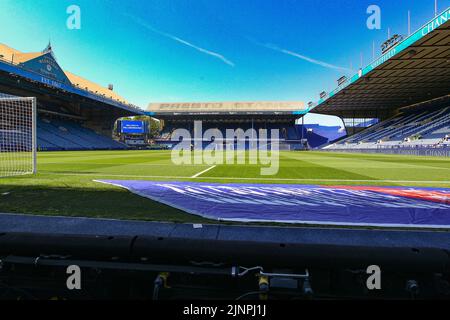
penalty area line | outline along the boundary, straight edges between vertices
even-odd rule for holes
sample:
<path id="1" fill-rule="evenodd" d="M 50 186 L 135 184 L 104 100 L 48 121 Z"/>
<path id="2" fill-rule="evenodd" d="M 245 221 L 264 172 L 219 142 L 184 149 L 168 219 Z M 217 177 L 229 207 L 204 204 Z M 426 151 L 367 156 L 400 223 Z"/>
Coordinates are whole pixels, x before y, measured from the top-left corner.
<path id="1" fill-rule="evenodd" d="M 209 171 L 215 168 L 217 166 L 215 165 L 213 166 L 212 166 L 205 170 L 198 173 L 191 177 L 192 178 L 196 178 Z"/>

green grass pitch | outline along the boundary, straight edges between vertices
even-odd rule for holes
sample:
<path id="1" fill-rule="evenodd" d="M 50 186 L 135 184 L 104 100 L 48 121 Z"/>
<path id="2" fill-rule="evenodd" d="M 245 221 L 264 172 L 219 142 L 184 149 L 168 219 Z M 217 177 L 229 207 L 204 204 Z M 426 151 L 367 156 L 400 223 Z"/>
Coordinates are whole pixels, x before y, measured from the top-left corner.
<path id="1" fill-rule="evenodd" d="M 450 160 L 446 158 L 314 152 L 281 152 L 279 174 L 266 177 L 260 175 L 260 167 L 256 165 L 219 165 L 195 178 L 191 178 L 211 166 L 203 165 L 175 166 L 171 161 L 171 153 L 167 151 L 86 151 L 82 152 L 54 152 L 38 153 L 38 174 L 34 176 L 25 176 L 10 178 L 0 178 L 0 212 L 66 216 L 77 216 L 158 221 L 200 223 L 206 220 L 135 195 L 123 189 L 94 182 L 95 179 L 119 179 L 213 182 L 220 183 L 269 183 L 292 184 L 337 185 L 368 185 L 450 187 Z"/>

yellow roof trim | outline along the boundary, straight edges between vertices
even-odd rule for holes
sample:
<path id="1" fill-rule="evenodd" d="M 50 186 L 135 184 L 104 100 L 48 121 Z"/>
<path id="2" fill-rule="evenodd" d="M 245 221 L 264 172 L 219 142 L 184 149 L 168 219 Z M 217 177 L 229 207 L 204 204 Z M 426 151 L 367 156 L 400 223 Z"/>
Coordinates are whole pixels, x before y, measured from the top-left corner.
<path id="1" fill-rule="evenodd" d="M 8 61 L 12 61 L 12 57 L 18 54 L 21 54 L 21 52 L 8 46 L 4 44 L 0 43 L 0 55 L 4 57 L 1 57 L 1 59 Z"/>
<path id="2" fill-rule="evenodd" d="M 95 83 L 84 78 L 74 74 L 68 71 L 64 71 L 66 75 L 69 79 L 73 86 L 77 87 L 84 90 L 88 90 L 92 92 L 100 95 L 104 95 L 107 99 L 108 98 L 120 101 L 126 103 L 125 99 L 114 92 Z"/>

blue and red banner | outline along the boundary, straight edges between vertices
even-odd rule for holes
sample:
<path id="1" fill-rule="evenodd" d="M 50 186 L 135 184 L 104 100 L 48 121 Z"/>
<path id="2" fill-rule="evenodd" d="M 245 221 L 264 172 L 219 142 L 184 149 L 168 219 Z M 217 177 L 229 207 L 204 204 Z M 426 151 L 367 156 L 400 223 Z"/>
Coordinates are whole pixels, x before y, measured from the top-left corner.
<path id="1" fill-rule="evenodd" d="M 436 188 L 360 186 L 326 186 L 304 185 L 254 184 L 225 184 L 181 182 L 102 180 L 101 182 L 125 188 L 136 194 L 168 205 L 186 212 L 214 220 L 252 222 L 269 222 L 328 225 L 439 228 L 450 228 L 450 189 Z"/>

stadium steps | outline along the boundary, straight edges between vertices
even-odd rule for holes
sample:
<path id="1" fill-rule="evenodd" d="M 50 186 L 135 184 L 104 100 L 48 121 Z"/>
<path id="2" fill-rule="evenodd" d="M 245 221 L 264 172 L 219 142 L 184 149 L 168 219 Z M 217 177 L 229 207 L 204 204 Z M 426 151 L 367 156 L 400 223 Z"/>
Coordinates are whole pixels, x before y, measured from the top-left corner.
<path id="1" fill-rule="evenodd" d="M 100 135 L 89 129 L 83 127 L 74 121 L 38 119 L 38 148 L 46 150 L 86 150 L 109 149 L 126 149 L 126 146 L 111 139 L 105 136 Z"/>
<path id="2" fill-rule="evenodd" d="M 79 141 L 86 149 L 94 149 L 105 148 L 109 145 L 109 141 L 105 142 L 102 139 L 98 138 L 96 134 L 92 133 L 88 134 L 83 131 L 80 126 L 68 122 L 66 123 L 56 122 L 55 125 L 66 128 L 69 132 L 62 132 L 68 139 L 73 140 Z"/>
<path id="3" fill-rule="evenodd" d="M 80 145 L 66 139 L 65 139 L 57 134 L 54 130 L 50 128 L 46 128 L 38 125 L 38 136 L 47 141 L 51 141 L 51 143 L 56 145 L 61 148 L 65 150 L 76 149 L 81 149 L 84 148 Z"/>
<path id="4" fill-rule="evenodd" d="M 370 149 L 382 147 L 398 147 L 405 146 L 409 147 L 418 146 L 426 146 L 440 144 L 450 144 L 444 141 L 445 135 L 450 135 L 450 105 L 445 108 L 427 110 L 414 113 L 409 113 L 393 117 L 351 137 L 345 139 L 336 144 L 326 146 L 327 149 Z M 421 139 L 405 143 L 405 139 L 416 135 L 420 135 Z M 385 140 L 380 144 L 376 142 L 380 140 Z"/>

